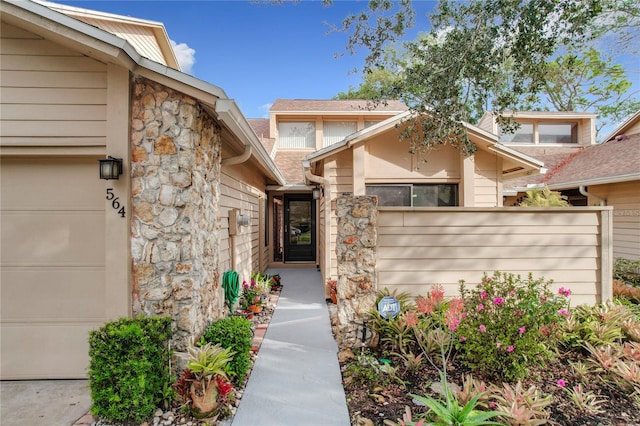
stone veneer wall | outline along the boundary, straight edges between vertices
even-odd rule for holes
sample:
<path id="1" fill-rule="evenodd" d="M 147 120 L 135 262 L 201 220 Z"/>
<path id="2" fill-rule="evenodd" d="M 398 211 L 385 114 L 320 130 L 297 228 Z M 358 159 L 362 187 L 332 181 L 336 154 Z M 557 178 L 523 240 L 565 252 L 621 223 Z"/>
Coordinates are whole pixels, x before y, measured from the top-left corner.
<path id="1" fill-rule="evenodd" d="M 142 78 L 137 78 L 133 84 L 131 141 L 132 157 L 132 187 L 131 192 L 133 211 L 131 226 L 131 249 L 133 268 L 133 313 L 173 317 L 174 349 L 184 350 L 190 337 L 198 337 L 209 323 L 223 316 L 224 295 L 220 285 L 221 279 L 219 268 L 219 185 L 221 173 L 221 129 L 215 121 L 193 98 Z"/>
<path id="2" fill-rule="evenodd" d="M 337 215 L 338 219 L 336 252 L 338 277 L 337 288 L 338 323 L 336 333 L 336 339 L 340 348 L 345 349 L 361 345 L 361 337 L 358 332 L 360 325 L 367 320 L 368 312 L 375 307 L 377 287 L 376 263 L 377 247 L 377 196 L 362 196 L 342 195 L 337 200 Z"/>

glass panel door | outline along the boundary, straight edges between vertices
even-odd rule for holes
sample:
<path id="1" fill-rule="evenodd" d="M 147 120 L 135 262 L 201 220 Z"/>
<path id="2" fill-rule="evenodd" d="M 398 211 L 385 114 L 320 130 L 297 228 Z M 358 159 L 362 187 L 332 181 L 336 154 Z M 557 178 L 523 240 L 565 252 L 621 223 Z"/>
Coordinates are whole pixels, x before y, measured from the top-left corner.
<path id="1" fill-rule="evenodd" d="M 312 194 L 289 194 L 285 196 L 285 213 L 284 258 L 285 262 L 290 261 L 315 261 L 316 254 L 315 221 L 315 202 L 312 198 Z"/>

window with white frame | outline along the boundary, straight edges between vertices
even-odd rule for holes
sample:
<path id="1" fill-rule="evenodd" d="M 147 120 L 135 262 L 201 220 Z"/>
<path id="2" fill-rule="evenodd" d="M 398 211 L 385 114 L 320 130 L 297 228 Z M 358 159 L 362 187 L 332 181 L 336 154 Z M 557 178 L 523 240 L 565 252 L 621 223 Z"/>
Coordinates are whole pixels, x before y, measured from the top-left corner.
<path id="1" fill-rule="evenodd" d="M 458 184 L 382 184 L 380 185 L 366 185 L 366 194 L 378 196 L 378 206 L 397 206 L 420 207 L 433 207 L 458 206 Z"/>
<path id="2" fill-rule="evenodd" d="M 500 128 L 500 142 L 505 143 L 534 143 L 534 128 L 533 123 L 521 123 L 520 127 L 513 133 L 504 133 Z"/>
<path id="3" fill-rule="evenodd" d="M 500 130 L 500 142 L 504 143 L 537 144 L 570 144 L 578 142 L 578 122 L 573 122 L 534 121 L 532 122 L 522 123 L 515 133 L 505 133 Z"/>
<path id="4" fill-rule="evenodd" d="M 334 143 L 342 141 L 345 137 L 357 131 L 357 123 L 354 121 L 324 121 L 323 124 L 323 147 L 329 146 Z"/>
<path id="5" fill-rule="evenodd" d="M 302 149 L 307 148 L 314 149 L 316 148 L 315 139 L 315 122 L 278 122 L 279 148 L 285 148 Z"/>

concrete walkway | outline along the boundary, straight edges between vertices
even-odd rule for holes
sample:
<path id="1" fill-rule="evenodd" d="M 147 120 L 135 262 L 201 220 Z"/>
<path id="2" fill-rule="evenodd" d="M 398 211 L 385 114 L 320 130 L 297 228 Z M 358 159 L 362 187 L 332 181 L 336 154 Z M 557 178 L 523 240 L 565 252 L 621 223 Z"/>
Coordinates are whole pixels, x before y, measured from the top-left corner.
<path id="1" fill-rule="evenodd" d="M 272 270 L 268 273 L 281 273 L 283 287 L 279 300 L 265 335 L 238 410 L 232 421 L 232 426 L 287 426 L 291 425 L 334 426 L 350 426 L 349 415 L 337 355 L 338 348 L 333 337 L 320 274 L 315 268 Z M 88 411 L 91 404 L 90 393 L 87 380 L 47 380 L 43 381 L 0 381 L 0 426 L 51 426 L 90 425 L 93 420 Z"/>
<path id="2" fill-rule="evenodd" d="M 283 426 L 294 425 L 331 426 L 351 425 L 337 355 L 338 349 L 333 336 L 320 273 L 313 268 L 295 269 L 271 269 L 268 274 L 279 273 L 284 287 L 261 346 L 238 410 L 233 419 L 232 426 Z"/>

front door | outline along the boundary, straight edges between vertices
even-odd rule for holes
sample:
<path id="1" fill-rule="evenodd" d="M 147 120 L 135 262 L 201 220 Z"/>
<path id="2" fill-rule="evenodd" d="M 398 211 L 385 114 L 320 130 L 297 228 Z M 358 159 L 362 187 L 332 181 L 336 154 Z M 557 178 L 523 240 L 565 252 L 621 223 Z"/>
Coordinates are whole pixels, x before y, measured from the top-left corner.
<path id="1" fill-rule="evenodd" d="M 315 200 L 312 197 L 312 194 L 284 194 L 284 262 L 314 262 L 316 258 Z"/>

